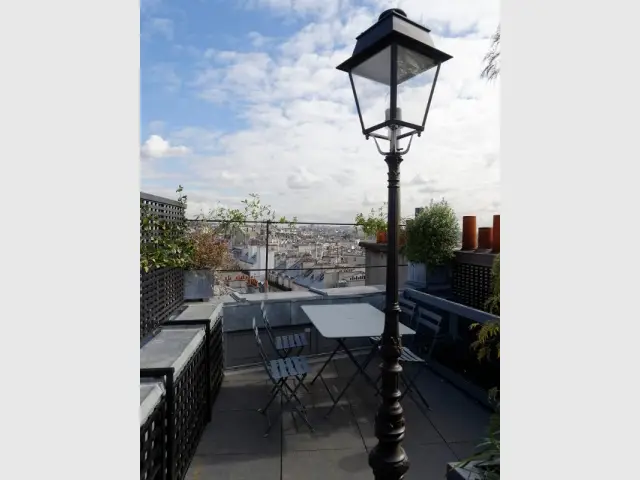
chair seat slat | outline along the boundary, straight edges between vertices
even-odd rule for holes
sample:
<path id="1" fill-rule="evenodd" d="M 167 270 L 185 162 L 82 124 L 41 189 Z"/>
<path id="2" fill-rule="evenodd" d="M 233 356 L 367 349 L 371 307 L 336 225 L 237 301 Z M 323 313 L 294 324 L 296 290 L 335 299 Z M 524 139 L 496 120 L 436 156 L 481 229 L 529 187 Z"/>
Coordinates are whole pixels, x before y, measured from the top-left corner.
<path id="1" fill-rule="evenodd" d="M 288 357 L 284 359 L 284 363 L 286 367 L 288 374 L 288 376 L 295 376 L 298 374 L 293 362 L 290 357 Z"/>
<path id="2" fill-rule="evenodd" d="M 425 360 L 418 356 L 408 348 L 404 347 L 403 346 L 400 358 L 401 361 L 417 363 L 426 363 Z"/>

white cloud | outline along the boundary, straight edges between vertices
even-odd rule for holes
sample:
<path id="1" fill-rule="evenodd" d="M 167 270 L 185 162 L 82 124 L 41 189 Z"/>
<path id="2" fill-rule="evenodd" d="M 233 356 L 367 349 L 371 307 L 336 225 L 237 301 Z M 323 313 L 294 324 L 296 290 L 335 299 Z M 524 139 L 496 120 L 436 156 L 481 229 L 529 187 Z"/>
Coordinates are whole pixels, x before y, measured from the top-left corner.
<path id="1" fill-rule="evenodd" d="M 163 18 L 159 18 L 151 18 L 144 23 L 143 36 L 146 36 L 146 38 L 150 38 L 154 36 L 160 36 L 170 41 L 173 40 L 174 34 L 174 25 L 172 19 Z"/>
<path id="2" fill-rule="evenodd" d="M 341 6 L 347 6 L 349 0 L 325 0 L 321 1 L 317 0 L 245 0 L 242 2 L 246 7 L 255 9 L 261 7 L 270 9 L 275 13 L 285 16 L 292 13 L 301 17 L 317 16 L 321 18 L 328 18 L 337 14 Z"/>
<path id="3" fill-rule="evenodd" d="M 385 201 L 387 193 L 387 167 L 371 139 L 368 143 L 362 135 L 347 75 L 334 69 L 336 65 L 350 56 L 357 36 L 372 23 L 386 6 L 383 1 L 373 0 L 374 8 L 353 7 L 351 2 L 308 2 L 264 0 L 253 7 L 267 5 L 279 14 L 288 11 L 308 17 L 309 23 L 273 50 L 254 43 L 252 50 L 239 52 L 210 49 L 202 57 L 190 88 L 203 98 L 216 104 L 224 103 L 247 126 L 224 135 L 195 125 L 169 135 L 170 139 L 193 148 L 195 158 L 189 164 L 191 169 L 176 176 L 176 182 L 185 185 L 209 182 L 198 200 L 213 205 L 218 201 L 232 203 L 255 191 L 279 213 L 307 220 L 351 221 L 355 214 Z M 479 78 L 483 57 L 490 44 L 489 38 L 499 21 L 497 0 L 429 1 L 408 0 L 399 3 L 410 17 L 432 28 L 435 45 L 455 57 L 443 66 L 424 134 L 415 140 L 401 167 L 403 215 L 411 215 L 416 207 L 443 196 L 452 203 L 459 215 L 475 214 L 488 222 L 499 207 L 499 82 L 489 83 Z M 403 105 L 424 104 L 429 93 L 427 84 L 406 93 Z M 384 115 L 383 99 L 367 103 L 373 114 Z M 465 37 L 445 38 L 437 32 L 469 32 Z M 340 15 L 329 13 L 338 4 Z M 231 194 L 225 188 L 230 185 L 235 189 Z"/>
<path id="4" fill-rule="evenodd" d="M 287 177 L 287 185 L 290 189 L 295 190 L 305 190 L 313 188 L 314 186 L 318 186 L 321 180 L 318 176 L 310 172 L 304 167 L 297 168 L 295 173 L 292 174 Z"/>
<path id="5" fill-rule="evenodd" d="M 142 12 L 146 12 L 151 11 L 159 7 L 161 3 L 161 0 L 140 0 L 140 8 Z"/>
<path id="6" fill-rule="evenodd" d="M 151 67 L 144 79 L 152 83 L 158 84 L 163 86 L 167 92 L 173 93 L 178 91 L 182 84 L 182 80 L 176 71 L 176 67 L 174 65 L 167 63 L 159 63 Z"/>
<path id="7" fill-rule="evenodd" d="M 155 121 L 151 121 L 148 126 L 149 131 L 153 134 L 163 135 L 162 134 L 166 126 L 165 121 L 156 120 Z"/>
<path id="8" fill-rule="evenodd" d="M 264 47 L 272 42 L 272 39 L 259 33 L 255 31 L 251 31 L 247 36 L 253 47 L 259 48 Z"/>
<path id="9" fill-rule="evenodd" d="M 169 142 L 158 135 L 151 135 L 141 147 L 140 151 L 141 153 L 141 157 L 145 159 L 154 159 L 178 157 L 184 156 L 190 153 L 190 149 L 185 146 L 172 146 Z"/>

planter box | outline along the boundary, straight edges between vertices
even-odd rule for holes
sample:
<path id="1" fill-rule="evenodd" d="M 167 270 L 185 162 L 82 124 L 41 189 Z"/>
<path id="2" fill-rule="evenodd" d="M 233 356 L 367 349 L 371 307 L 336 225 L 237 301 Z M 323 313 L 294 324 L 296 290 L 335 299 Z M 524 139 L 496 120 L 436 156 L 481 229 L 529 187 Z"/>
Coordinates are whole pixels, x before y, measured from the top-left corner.
<path id="1" fill-rule="evenodd" d="M 451 271 L 449 267 L 445 266 L 438 267 L 430 271 L 427 271 L 426 266 L 421 263 L 408 262 L 408 277 L 407 282 L 415 289 L 426 292 L 434 287 L 438 288 L 450 287 L 451 283 Z"/>
<path id="2" fill-rule="evenodd" d="M 210 270 L 190 270 L 184 272 L 184 300 L 207 300 L 213 297 L 214 275 Z"/>
<path id="3" fill-rule="evenodd" d="M 485 470 L 476 467 L 481 462 L 477 461 L 472 461 L 463 467 L 457 467 L 458 462 L 448 464 L 446 478 L 448 480 L 485 480 Z"/>

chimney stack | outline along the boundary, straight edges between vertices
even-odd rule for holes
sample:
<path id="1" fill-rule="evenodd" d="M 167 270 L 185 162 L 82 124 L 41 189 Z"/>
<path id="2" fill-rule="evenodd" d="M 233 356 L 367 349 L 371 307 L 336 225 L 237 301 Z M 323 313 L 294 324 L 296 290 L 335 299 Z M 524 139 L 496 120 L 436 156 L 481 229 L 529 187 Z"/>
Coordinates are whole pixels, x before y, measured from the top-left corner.
<path id="1" fill-rule="evenodd" d="M 482 227 L 478 229 L 478 250 L 492 250 L 492 227 Z"/>
<path id="2" fill-rule="evenodd" d="M 492 253 L 500 253 L 500 215 L 498 214 L 493 216 L 493 243 L 492 241 L 493 248 Z"/>
<path id="3" fill-rule="evenodd" d="M 477 247 L 477 239 L 476 216 L 463 216 L 462 242 L 462 246 L 461 250 L 475 250 Z"/>

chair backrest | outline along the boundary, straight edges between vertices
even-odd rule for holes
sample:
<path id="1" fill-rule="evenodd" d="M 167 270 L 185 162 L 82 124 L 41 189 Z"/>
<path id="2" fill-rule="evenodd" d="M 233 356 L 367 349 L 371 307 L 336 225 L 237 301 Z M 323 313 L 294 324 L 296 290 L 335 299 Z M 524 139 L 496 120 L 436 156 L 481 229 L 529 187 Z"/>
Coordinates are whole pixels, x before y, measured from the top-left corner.
<path id="1" fill-rule="evenodd" d="M 417 319 L 416 327 L 416 331 L 427 330 L 432 340 L 425 346 L 427 357 L 430 357 L 432 353 L 441 330 L 442 316 L 431 311 L 424 307 L 420 306 L 417 309 L 416 321 Z"/>
<path id="2" fill-rule="evenodd" d="M 401 318 L 403 313 L 408 319 L 408 325 L 411 329 L 414 326 L 416 303 L 410 300 L 400 296 L 399 300 L 399 304 L 401 312 Z"/>
<path id="3" fill-rule="evenodd" d="M 252 326 L 256 343 L 263 365 L 270 377 L 272 376 L 268 367 L 268 360 L 263 347 L 262 340 L 261 340 L 258 326 L 256 324 L 256 320 L 253 316 Z"/>
<path id="4" fill-rule="evenodd" d="M 271 344 L 275 350 L 275 338 L 269 321 L 264 302 L 261 302 L 260 308 L 261 308 L 262 317 L 263 321 L 263 325 L 266 331 Z"/>

